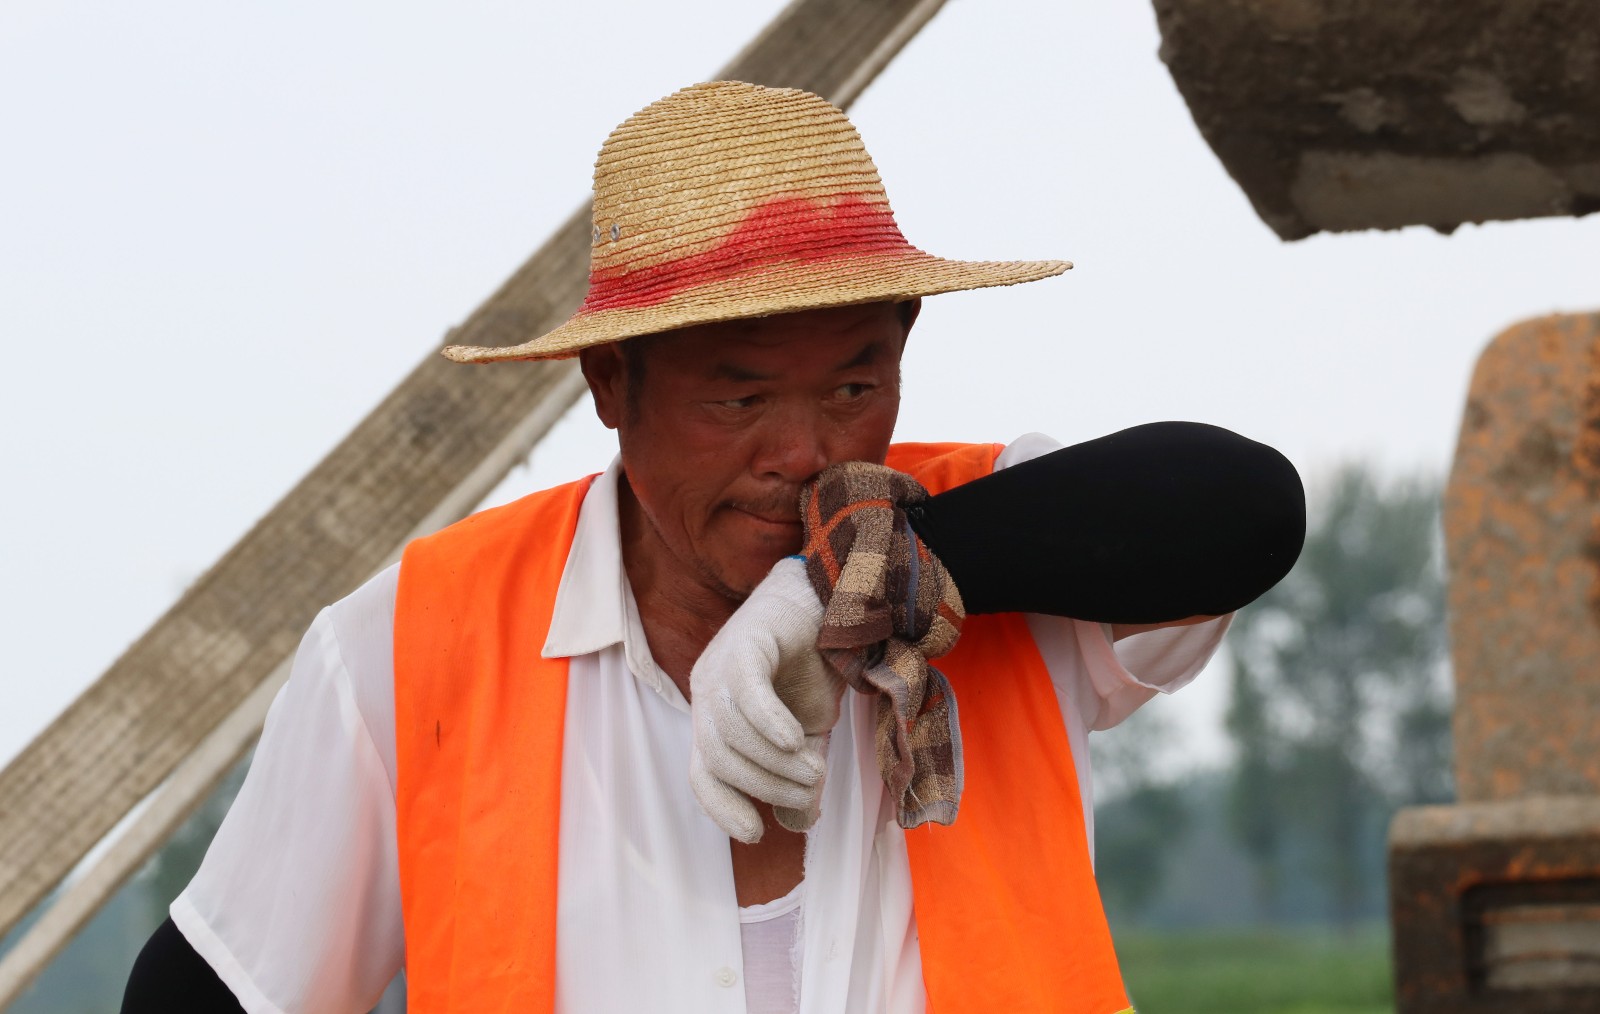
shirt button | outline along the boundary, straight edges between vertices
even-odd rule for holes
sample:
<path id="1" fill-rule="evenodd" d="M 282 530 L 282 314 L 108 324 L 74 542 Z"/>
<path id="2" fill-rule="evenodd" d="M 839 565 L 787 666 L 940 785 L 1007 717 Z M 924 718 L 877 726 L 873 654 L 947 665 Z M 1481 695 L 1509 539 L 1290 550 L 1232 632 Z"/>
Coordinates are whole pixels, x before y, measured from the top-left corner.
<path id="1" fill-rule="evenodd" d="M 727 987 L 731 987 L 737 982 L 737 977 L 735 973 L 731 968 L 724 967 L 717 970 L 715 974 L 715 980 L 720 986 Z"/>

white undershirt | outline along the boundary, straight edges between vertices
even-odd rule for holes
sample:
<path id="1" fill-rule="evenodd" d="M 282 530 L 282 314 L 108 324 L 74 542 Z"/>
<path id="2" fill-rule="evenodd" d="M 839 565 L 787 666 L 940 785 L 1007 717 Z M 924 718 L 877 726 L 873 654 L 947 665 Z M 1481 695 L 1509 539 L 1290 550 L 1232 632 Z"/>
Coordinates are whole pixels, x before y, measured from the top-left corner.
<path id="1" fill-rule="evenodd" d="M 821 819 L 808 835 L 801 895 L 747 913 L 737 907 L 727 838 L 698 808 L 688 784 L 689 712 L 681 693 L 653 662 L 622 565 L 617 522 L 617 466 L 614 462 L 585 497 L 543 654 L 570 658 L 562 767 L 557 914 L 557 1011 L 648 1010 L 662 1014 L 921 1014 L 925 1003 L 905 841 L 876 770 L 873 702 L 853 693 L 831 737 Z M 251 1013 L 356 1014 L 370 1009 L 404 961 L 394 802 L 395 755 L 392 636 L 396 567 L 318 615 L 296 655 L 291 679 L 273 704 L 247 780 L 192 882 L 170 908 L 176 925 Z M 1032 616 L 1028 622 L 1055 685 L 1080 783 L 1086 826 L 1092 821 L 1088 731 L 1112 727 L 1157 692 L 1171 692 L 1191 680 L 1219 643 L 1228 620 L 1139 634 L 1114 644 L 1100 624 Z M 1008 447 L 997 464 L 1002 468 L 1056 448 L 1050 439 L 1030 434 Z M 782 988 L 784 959 L 789 962 L 787 1006 Z"/>
<path id="2" fill-rule="evenodd" d="M 799 1008 L 800 972 L 803 962 L 803 941 L 801 933 L 805 883 L 803 881 L 783 897 L 763 904 L 740 908 L 742 960 L 745 978 L 745 997 L 748 1014 L 791 1014 Z"/>

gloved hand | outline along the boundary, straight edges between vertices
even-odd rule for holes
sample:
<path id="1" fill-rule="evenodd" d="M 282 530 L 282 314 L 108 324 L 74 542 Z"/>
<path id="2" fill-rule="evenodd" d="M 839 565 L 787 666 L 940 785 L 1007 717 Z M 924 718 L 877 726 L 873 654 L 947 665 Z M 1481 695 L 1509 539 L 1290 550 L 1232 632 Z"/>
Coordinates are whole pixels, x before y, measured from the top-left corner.
<path id="1" fill-rule="evenodd" d="M 694 735 L 690 767 L 691 785 L 705 813 L 732 837 L 749 844 L 760 839 L 765 827 L 751 797 L 773 804 L 779 823 L 795 831 L 809 828 L 820 814 L 826 735 L 837 719 L 844 683 L 818 655 L 815 642 L 824 612 L 800 558 L 780 560 L 710 642 L 690 671 L 691 705 Z"/>

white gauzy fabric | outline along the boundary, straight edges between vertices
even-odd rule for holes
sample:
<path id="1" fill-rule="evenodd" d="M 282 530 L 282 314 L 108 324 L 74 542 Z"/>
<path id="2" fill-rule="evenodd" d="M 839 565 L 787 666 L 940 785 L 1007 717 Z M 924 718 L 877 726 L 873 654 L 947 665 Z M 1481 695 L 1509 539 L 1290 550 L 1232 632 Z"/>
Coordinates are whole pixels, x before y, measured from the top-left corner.
<path id="1" fill-rule="evenodd" d="M 689 787 L 690 715 L 682 695 L 653 662 L 622 566 L 617 520 L 617 465 L 615 461 L 586 497 L 555 605 L 545 656 L 570 658 L 559 838 L 557 1009 L 564 1012 L 648 1010 L 669 1014 L 751 1014 L 744 926 L 734 890 L 727 837 L 702 813 Z M 392 628 L 397 569 L 392 567 L 317 617 L 301 645 L 290 680 L 273 706 L 247 780 L 193 881 L 171 906 L 174 922 L 251 1013 L 352 1014 L 369 1010 L 404 960 L 397 871 Z M 799 1014 L 918 1014 L 925 1006 L 905 838 L 885 797 L 874 754 L 872 701 L 852 693 L 829 742 L 822 814 L 808 838 L 799 944 Z M 1140 634 L 1113 644 L 1099 624 L 1030 616 L 1031 628 L 1056 685 L 1090 821 L 1088 730 L 1112 726 L 1150 697 L 1191 680 L 1220 642 L 1227 619 Z M 1009 446 L 997 464 L 1007 466 L 1056 448 L 1048 438 L 1030 435 Z"/>
<path id="2" fill-rule="evenodd" d="M 788 895 L 770 902 L 741 909 L 742 960 L 745 976 L 745 990 L 748 1014 L 791 1014 L 798 1008 L 802 911 L 805 884 L 803 880 Z"/>

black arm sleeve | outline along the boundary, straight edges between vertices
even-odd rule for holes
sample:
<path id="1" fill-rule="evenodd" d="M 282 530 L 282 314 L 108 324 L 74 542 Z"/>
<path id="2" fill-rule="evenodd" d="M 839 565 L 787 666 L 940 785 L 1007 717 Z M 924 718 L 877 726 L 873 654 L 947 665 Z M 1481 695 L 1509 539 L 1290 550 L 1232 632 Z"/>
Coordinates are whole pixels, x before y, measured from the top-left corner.
<path id="1" fill-rule="evenodd" d="M 121 1010 L 122 1014 L 243 1014 L 243 1008 L 213 970 L 195 951 L 169 917 L 157 929 L 136 959 L 126 988 Z"/>
<path id="2" fill-rule="evenodd" d="M 1056 451 L 950 490 L 908 510 L 910 526 L 951 572 L 969 613 L 1036 612 L 1111 623 L 1158 623 L 1237 610 L 1284 578 L 1300 552 L 1305 532 L 1305 493 L 1295 468 L 1277 450 L 1217 427 L 1186 421 L 1143 425 Z"/>

